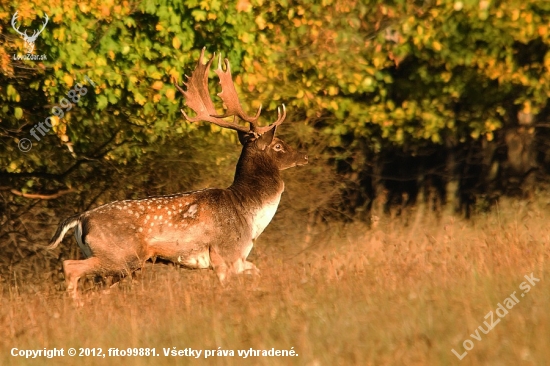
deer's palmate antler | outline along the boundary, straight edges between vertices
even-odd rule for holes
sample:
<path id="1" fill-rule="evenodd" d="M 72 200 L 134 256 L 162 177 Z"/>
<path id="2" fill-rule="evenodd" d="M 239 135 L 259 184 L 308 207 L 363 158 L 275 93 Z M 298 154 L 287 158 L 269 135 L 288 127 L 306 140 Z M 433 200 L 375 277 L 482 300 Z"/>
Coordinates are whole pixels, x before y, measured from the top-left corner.
<path id="1" fill-rule="evenodd" d="M 196 113 L 196 117 L 189 117 L 182 108 L 181 112 L 189 122 L 205 121 L 213 123 L 221 127 L 231 129 L 245 133 L 252 133 L 258 136 L 276 127 L 282 123 L 286 117 L 286 110 L 284 104 L 282 106 L 282 115 L 280 107 L 278 110 L 278 119 L 272 124 L 268 126 L 260 127 L 257 122 L 261 112 L 261 105 L 255 116 L 248 116 L 244 111 L 238 97 L 231 74 L 230 64 L 228 59 L 224 59 L 226 70 L 222 70 L 221 53 L 218 58 L 218 66 L 215 71 L 219 78 L 222 90 L 218 95 L 222 100 L 227 109 L 225 114 L 218 114 L 211 99 L 208 87 L 208 74 L 211 65 L 215 57 L 215 53 L 205 65 L 203 61 L 205 50 L 203 47 L 199 60 L 195 69 L 184 84 L 188 90 L 184 90 L 176 84 L 179 91 L 182 92 L 186 100 L 186 104 Z M 236 123 L 236 117 L 250 124 L 249 128 Z M 222 118 L 233 117 L 233 122 L 227 122 Z"/>

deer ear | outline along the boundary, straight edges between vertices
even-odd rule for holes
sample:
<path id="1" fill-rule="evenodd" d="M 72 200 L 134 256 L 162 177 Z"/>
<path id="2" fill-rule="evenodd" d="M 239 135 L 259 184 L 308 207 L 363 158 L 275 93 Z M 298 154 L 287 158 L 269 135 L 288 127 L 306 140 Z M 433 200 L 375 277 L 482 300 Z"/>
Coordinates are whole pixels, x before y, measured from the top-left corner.
<path id="1" fill-rule="evenodd" d="M 270 145 L 273 140 L 275 133 L 276 127 L 273 127 L 273 128 L 263 134 L 259 137 L 257 141 L 257 145 L 261 150 L 265 150 L 266 147 Z"/>

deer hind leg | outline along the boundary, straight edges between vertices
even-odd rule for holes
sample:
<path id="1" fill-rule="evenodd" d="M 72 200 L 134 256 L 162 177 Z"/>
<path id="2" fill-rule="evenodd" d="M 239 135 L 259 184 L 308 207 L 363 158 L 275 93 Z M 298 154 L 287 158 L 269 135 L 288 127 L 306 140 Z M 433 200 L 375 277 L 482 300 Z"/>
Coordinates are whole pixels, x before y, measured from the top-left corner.
<path id="1" fill-rule="evenodd" d="M 78 281 L 81 277 L 90 274 L 95 274 L 101 271 L 101 263 L 97 257 L 93 257 L 83 260 L 66 260 L 63 262 L 63 266 L 67 288 L 67 292 L 70 294 L 73 299 L 78 300 L 78 290 L 77 292 Z"/>
<path id="2" fill-rule="evenodd" d="M 229 269 L 225 261 L 221 255 L 214 248 L 210 248 L 209 254 L 210 258 L 210 263 L 216 274 L 221 284 L 225 285 L 228 279 L 229 272 L 228 269 Z"/>

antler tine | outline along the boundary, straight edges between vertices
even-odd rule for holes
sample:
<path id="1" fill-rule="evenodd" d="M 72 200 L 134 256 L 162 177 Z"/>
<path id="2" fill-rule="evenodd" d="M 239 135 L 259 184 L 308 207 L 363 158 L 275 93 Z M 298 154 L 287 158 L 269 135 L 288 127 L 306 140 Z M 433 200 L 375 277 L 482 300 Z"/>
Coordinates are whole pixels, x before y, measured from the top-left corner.
<path id="1" fill-rule="evenodd" d="M 281 116 L 281 110 L 279 106 L 277 110 L 278 112 L 278 118 L 275 122 L 268 126 L 260 127 L 256 127 L 255 132 L 260 135 L 282 124 L 286 117 L 286 108 L 284 104 L 282 104 L 282 106 L 283 112 Z"/>

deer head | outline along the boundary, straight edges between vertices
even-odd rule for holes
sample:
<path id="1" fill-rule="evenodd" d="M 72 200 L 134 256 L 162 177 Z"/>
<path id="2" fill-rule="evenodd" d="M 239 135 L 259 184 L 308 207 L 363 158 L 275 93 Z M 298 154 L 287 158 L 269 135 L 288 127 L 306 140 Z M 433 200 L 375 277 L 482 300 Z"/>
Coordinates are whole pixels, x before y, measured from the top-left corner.
<path id="1" fill-rule="evenodd" d="M 22 36 L 25 42 L 25 47 L 28 54 L 32 53 L 34 49 L 35 42 L 38 37 L 44 30 L 47 24 L 49 19 L 46 13 L 44 17 L 45 21 L 43 24 L 42 29 L 38 30 L 34 30 L 32 35 L 30 37 L 27 33 L 27 30 L 24 32 L 19 31 L 19 27 L 16 27 L 16 23 L 18 14 L 17 10 L 11 19 L 11 24 L 13 28 L 18 34 Z"/>
<path id="2" fill-rule="evenodd" d="M 284 105 L 278 108 L 278 119 L 269 126 L 259 126 L 258 121 L 262 107 L 260 106 L 254 116 L 247 115 L 244 111 L 239 99 L 232 78 L 229 60 L 224 59 L 225 72 L 222 68 L 221 54 L 218 58 L 218 66 L 215 71 L 219 78 L 222 90 L 218 95 L 222 100 L 226 108 L 225 114 L 217 114 L 208 89 L 208 73 L 214 58 L 215 54 L 204 64 L 203 60 L 205 49 L 203 48 L 196 67 L 190 77 L 186 75 L 187 80 L 184 84 L 188 90 L 184 90 L 176 84 L 177 89 L 185 96 L 186 105 L 196 113 L 196 117 L 191 117 L 182 109 L 181 111 L 186 120 L 190 122 L 206 121 L 238 132 L 239 140 L 243 146 L 243 152 L 237 168 L 236 179 L 238 176 L 241 168 L 247 165 L 247 159 L 251 159 L 255 162 L 250 164 L 250 169 L 257 169 L 263 165 L 273 165 L 280 171 L 294 166 L 307 164 L 308 160 L 307 155 L 296 152 L 286 143 L 275 137 L 276 128 L 282 124 L 286 117 L 286 109 Z M 237 118 L 248 123 L 249 127 L 235 123 Z M 233 122 L 225 121 L 226 117 L 233 117 Z"/>

